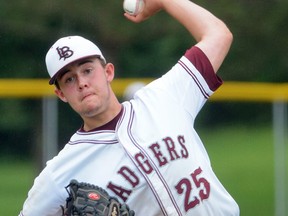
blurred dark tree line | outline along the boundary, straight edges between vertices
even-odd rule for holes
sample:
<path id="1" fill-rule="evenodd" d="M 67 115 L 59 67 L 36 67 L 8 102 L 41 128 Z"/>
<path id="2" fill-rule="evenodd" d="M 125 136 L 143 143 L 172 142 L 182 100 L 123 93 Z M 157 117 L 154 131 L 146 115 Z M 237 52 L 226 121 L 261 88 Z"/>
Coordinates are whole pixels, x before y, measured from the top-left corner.
<path id="1" fill-rule="evenodd" d="M 195 42 L 184 28 L 165 14 L 161 12 L 143 23 L 135 24 L 128 21 L 123 16 L 122 1 L 112 0 L 32 0 L 10 1 L 0 0 L 0 78 L 48 78 L 44 61 L 47 50 L 59 37 L 70 35 L 81 35 L 95 42 L 102 50 L 107 60 L 114 63 L 116 68 L 116 77 L 158 77 L 170 68 L 183 53 Z M 226 81 L 281 82 L 288 82 L 288 63 L 287 59 L 288 37 L 288 0 L 201 0 L 196 2 L 209 10 L 224 21 L 230 28 L 234 36 L 234 42 L 228 56 L 219 72 L 220 76 Z M 11 146 L 19 146 L 20 152 L 29 154 L 30 148 L 26 148 L 24 143 L 38 142 L 37 134 L 40 130 L 41 124 L 41 105 L 40 101 L 0 99 L 0 106 L 1 115 L 0 124 L 0 139 L 1 149 L 4 145 Z M 64 136 L 67 141 L 73 131 L 76 130 L 75 126 L 69 132 L 65 133 L 66 126 L 60 126 L 60 137 Z M 229 118 L 229 112 L 233 113 L 228 105 L 218 105 L 219 110 L 225 111 L 225 119 Z M 213 114 L 209 108 L 204 112 L 207 114 L 206 121 L 211 121 Z M 62 114 L 63 122 L 67 121 L 69 111 Z M 81 121 L 76 117 L 75 123 L 77 124 Z M 63 109 L 70 110 L 67 105 Z M 242 113 L 244 119 L 247 114 Z M 8 138 L 11 134 L 13 138 Z"/>

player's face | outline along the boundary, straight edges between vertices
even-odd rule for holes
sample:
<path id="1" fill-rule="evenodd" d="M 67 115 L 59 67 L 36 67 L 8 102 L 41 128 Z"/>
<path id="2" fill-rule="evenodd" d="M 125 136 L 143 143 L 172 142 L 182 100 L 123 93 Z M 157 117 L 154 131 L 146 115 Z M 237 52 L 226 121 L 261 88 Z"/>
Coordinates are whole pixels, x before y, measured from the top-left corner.
<path id="1" fill-rule="evenodd" d="M 110 82 L 114 79 L 114 68 L 113 64 L 109 63 L 103 66 L 98 58 L 93 57 L 80 60 L 70 64 L 64 68 L 61 76 L 57 79 L 60 89 L 56 89 L 55 92 L 62 101 L 69 103 L 71 107 L 85 119 L 86 118 L 93 117 L 102 113 L 109 109 L 111 92 Z"/>

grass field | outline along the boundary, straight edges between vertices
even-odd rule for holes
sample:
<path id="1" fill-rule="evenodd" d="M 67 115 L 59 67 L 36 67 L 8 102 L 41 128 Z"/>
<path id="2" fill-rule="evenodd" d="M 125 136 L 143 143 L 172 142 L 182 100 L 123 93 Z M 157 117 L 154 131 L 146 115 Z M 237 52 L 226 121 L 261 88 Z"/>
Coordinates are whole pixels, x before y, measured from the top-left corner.
<path id="1" fill-rule="evenodd" d="M 274 195 L 273 186 L 274 182 L 273 159 L 273 140 L 271 128 L 265 127 L 255 127 L 253 125 L 249 127 L 244 126 L 234 127 L 225 127 L 206 129 L 200 129 L 200 135 L 206 146 L 210 156 L 213 167 L 216 173 L 221 181 L 240 206 L 242 216 L 270 216 L 274 215 Z M 10 216 L 18 214 L 36 173 L 35 169 L 36 165 L 29 161 L 6 160 L 2 159 L 0 165 L 1 174 L 0 183 L 0 215 Z"/>
<path id="2" fill-rule="evenodd" d="M 232 127 L 227 127 L 216 129 L 207 133 L 207 131 L 203 131 L 202 141 L 203 140 L 209 153 L 212 165 L 218 177 L 225 187 L 237 202 L 240 207 L 241 215 L 246 216 L 253 216 L 257 215 L 266 216 L 270 216 L 274 215 L 274 175 L 273 152 L 273 136 L 271 128 L 265 128 L 240 126 L 236 128 Z"/>
<path id="3" fill-rule="evenodd" d="M 36 172 L 32 163 L 27 161 L 22 161 L 7 159 L 0 159 L 0 169 L 1 173 L 0 184 L 0 215 L 7 216 L 18 215 L 24 200 L 25 200 L 28 191 L 31 186 Z"/>

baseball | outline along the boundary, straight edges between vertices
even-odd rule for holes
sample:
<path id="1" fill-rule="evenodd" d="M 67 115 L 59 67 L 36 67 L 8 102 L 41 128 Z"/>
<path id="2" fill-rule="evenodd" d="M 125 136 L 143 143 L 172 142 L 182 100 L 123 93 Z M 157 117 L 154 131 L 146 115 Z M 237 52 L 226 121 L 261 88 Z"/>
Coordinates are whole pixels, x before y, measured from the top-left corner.
<path id="1" fill-rule="evenodd" d="M 124 11 L 131 15 L 135 16 L 137 15 L 143 10 L 144 6 L 144 0 L 124 0 L 123 5 Z"/>

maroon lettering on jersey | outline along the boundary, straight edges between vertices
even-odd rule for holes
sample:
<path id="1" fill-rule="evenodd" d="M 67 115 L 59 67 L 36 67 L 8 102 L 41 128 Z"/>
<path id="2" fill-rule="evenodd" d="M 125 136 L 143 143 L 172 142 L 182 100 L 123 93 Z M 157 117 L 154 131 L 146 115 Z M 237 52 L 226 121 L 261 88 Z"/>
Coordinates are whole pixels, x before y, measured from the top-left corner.
<path id="1" fill-rule="evenodd" d="M 144 173 L 149 174 L 153 171 L 153 169 L 149 162 L 142 154 L 143 153 L 139 153 L 135 155 L 135 159 L 137 162 L 139 166 Z"/>
<path id="2" fill-rule="evenodd" d="M 118 172 L 118 174 L 120 174 L 131 184 L 133 188 L 137 186 L 139 183 L 139 179 L 131 169 L 125 166 L 126 167 L 122 167 Z"/>
<path id="3" fill-rule="evenodd" d="M 112 182 L 108 182 L 110 183 L 107 185 L 107 189 L 108 188 L 112 191 L 125 202 L 126 202 L 126 201 L 131 193 L 132 193 L 132 190 L 129 190 L 122 187 L 114 184 Z"/>
<path id="4" fill-rule="evenodd" d="M 185 139 L 183 135 L 179 135 L 178 137 L 178 141 L 182 148 L 181 153 L 182 158 L 188 158 L 189 154 L 187 149 L 185 145 Z"/>
<path id="5" fill-rule="evenodd" d="M 162 140 L 165 142 L 165 143 L 168 151 L 170 155 L 170 160 L 172 161 L 176 159 L 179 159 L 180 157 L 176 151 L 175 148 L 175 144 L 172 138 L 171 137 L 167 137 Z"/>
<path id="6" fill-rule="evenodd" d="M 168 162 L 165 156 L 163 156 L 162 152 L 160 150 L 160 146 L 157 142 L 148 147 L 151 149 L 159 164 L 159 167 L 166 165 Z"/>

